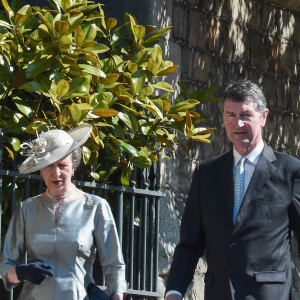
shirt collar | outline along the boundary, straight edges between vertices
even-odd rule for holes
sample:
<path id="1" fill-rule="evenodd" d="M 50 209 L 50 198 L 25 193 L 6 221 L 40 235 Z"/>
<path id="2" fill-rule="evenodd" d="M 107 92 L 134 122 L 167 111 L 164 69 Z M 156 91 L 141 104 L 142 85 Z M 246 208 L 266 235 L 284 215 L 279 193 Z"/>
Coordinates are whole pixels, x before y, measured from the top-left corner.
<path id="1" fill-rule="evenodd" d="M 264 147 L 264 143 L 262 139 L 257 146 L 246 156 L 247 160 L 256 165 L 262 153 Z M 234 166 L 236 166 L 242 156 L 237 152 L 235 148 L 233 148 L 234 164 Z"/>

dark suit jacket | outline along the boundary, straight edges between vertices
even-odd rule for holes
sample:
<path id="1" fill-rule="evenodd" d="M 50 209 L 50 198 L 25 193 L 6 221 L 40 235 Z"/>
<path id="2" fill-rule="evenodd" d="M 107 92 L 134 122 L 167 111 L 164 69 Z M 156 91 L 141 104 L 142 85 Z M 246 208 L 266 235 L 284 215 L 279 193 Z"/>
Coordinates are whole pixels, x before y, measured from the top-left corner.
<path id="1" fill-rule="evenodd" d="M 293 228 L 296 234 L 300 235 L 300 161 L 294 157 L 274 151 L 266 145 L 257 165 L 243 200 L 235 227 L 232 222 L 233 200 L 233 155 L 232 151 L 209 160 L 199 165 L 195 170 L 182 222 L 180 234 L 180 241 L 175 250 L 174 256 L 167 283 L 167 290 L 177 290 L 184 294 L 193 277 L 196 265 L 200 257 L 205 254 L 208 268 L 205 278 L 205 300 L 212 300 L 286 300 L 290 299 L 291 277 L 290 240 L 290 229 Z"/>

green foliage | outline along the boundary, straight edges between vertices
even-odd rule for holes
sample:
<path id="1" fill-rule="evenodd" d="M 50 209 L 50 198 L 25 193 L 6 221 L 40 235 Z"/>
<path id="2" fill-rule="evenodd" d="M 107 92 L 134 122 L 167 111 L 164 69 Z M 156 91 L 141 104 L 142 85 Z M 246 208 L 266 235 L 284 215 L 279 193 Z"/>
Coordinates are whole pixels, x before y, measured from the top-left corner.
<path id="1" fill-rule="evenodd" d="M 49 0 L 50 8 L 32 7 L 28 5 L 19 8 L 17 0 L 11 8 L 6 0 L 1 0 L 5 13 L 0 18 L 0 123 L 5 135 L 6 155 L 13 159 L 19 150 L 20 140 L 32 139 L 37 131 L 58 128 L 68 130 L 76 126 L 88 123 L 93 126 L 92 134 L 83 150 L 84 163 L 94 166 L 91 174 L 96 180 L 105 181 L 118 167 L 122 168 L 121 182 L 128 186 L 130 173 L 134 165 L 141 168 L 148 167 L 158 159 L 158 155 L 167 147 L 175 149 L 178 144 L 188 153 L 193 141 L 208 142 L 212 129 L 195 127 L 208 116 L 194 109 L 197 104 L 217 100 L 208 96 L 216 89 L 212 87 L 205 91 L 190 91 L 181 83 L 182 92 L 173 106 L 169 98 L 174 89 L 164 80 L 166 76 L 176 71 L 178 67 L 171 62 L 164 60 L 162 50 L 157 43 L 169 31 L 170 27 L 158 29 L 151 25 L 145 26 L 139 25 L 135 17 L 127 12 L 124 16 L 125 22 L 119 27 L 115 18 L 106 18 L 101 4 L 96 4 L 92 1 L 80 0 Z"/>

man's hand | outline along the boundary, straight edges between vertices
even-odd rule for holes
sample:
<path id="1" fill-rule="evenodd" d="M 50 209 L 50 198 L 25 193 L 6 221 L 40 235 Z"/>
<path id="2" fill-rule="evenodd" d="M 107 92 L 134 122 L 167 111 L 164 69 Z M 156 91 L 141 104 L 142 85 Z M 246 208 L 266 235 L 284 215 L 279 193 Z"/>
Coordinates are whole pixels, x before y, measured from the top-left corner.
<path id="1" fill-rule="evenodd" d="M 170 294 L 164 299 L 167 300 L 181 300 L 182 298 L 180 295 L 176 294 Z"/>
<path id="2" fill-rule="evenodd" d="M 19 281 L 27 280 L 34 284 L 40 285 L 47 277 L 52 276 L 54 274 L 50 271 L 52 268 L 50 265 L 39 262 L 33 262 L 35 263 L 23 264 L 17 265 L 15 269 L 16 270 L 16 274 Z"/>

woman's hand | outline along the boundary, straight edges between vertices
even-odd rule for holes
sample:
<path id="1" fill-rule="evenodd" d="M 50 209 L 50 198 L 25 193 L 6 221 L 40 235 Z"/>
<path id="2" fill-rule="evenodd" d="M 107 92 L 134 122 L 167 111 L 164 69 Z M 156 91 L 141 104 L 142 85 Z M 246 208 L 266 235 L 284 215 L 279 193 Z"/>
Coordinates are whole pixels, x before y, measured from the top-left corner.
<path id="1" fill-rule="evenodd" d="M 17 277 L 15 267 L 16 266 L 12 267 L 8 270 L 6 277 L 9 283 L 14 284 L 18 284 L 20 282 Z"/>
<path id="2" fill-rule="evenodd" d="M 33 263 L 25 264 L 21 264 L 16 266 L 15 269 L 16 276 L 19 281 L 27 280 L 34 284 L 40 285 L 47 277 L 52 276 L 54 274 L 50 271 L 52 268 L 50 265 L 39 262 L 35 262 Z"/>
<path id="3" fill-rule="evenodd" d="M 121 293 L 116 293 L 111 296 L 111 300 L 123 300 L 123 295 L 125 294 Z"/>

